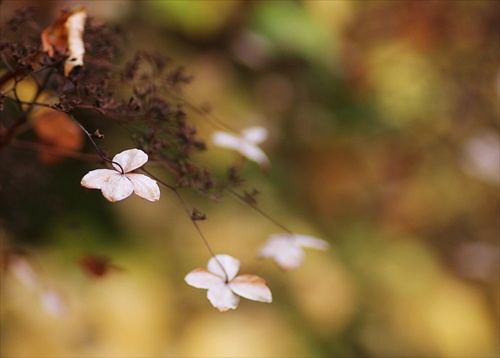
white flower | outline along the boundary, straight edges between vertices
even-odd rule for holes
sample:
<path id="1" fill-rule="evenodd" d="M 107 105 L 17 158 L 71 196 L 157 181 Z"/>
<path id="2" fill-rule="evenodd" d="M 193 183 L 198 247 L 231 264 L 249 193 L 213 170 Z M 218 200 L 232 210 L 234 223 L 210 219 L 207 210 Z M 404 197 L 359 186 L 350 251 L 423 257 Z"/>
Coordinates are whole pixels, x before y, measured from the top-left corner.
<path id="1" fill-rule="evenodd" d="M 280 267 L 285 270 L 297 269 L 304 261 L 304 254 L 303 247 L 313 248 L 323 250 L 325 250 L 330 246 L 326 241 L 305 235 L 291 234 L 276 234 L 270 236 L 267 242 L 260 248 L 259 255 L 260 257 L 269 258 L 273 258 Z"/>
<path id="2" fill-rule="evenodd" d="M 185 277 L 185 281 L 190 285 L 197 288 L 208 289 L 207 296 L 213 306 L 217 308 L 221 311 L 225 311 L 236 308 L 239 302 L 239 296 L 252 300 L 269 303 L 272 302 L 272 295 L 270 290 L 266 285 L 266 281 L 258 276 L 249 274 L 237 276 L 240 265 L 240 261 L 228 255 L 217 255 L 210 259 L 207 266 L 208 269 L 196 269 L 191 272 Z"/>
<path id="3" fill-rule="evenodd" d="M 256 126 L 244 129 L 240 132 L 240 136 L 221 131 L 217 131 L 212 134 L 212 142 L 216 145 L 220 147 L 232 149 L 237 151 L 248 159 L 257 163 L 264 168 L 268 167 L 270 163 L 268 158 L 264 152 L 256 145 L 261 143 L 267 139 L 268 132 L 264 127 Z"/>
<path id="4" fill-rule="evenodd" d="M 9 268 L 14 275 L 24 286 L 28 288 L 33 289 L 39 284 L 39 280 L 38 276 L 30 263 L 25 259 L 17 255 L 13 254 L 7 257 Z"/>
<path id="5" fill-rule="evenodd" d="M 57 291 L 51 288 L 46 287 L 41 276 L 37 273 L 32 265 L 27 258 L 12 252 L 7 252 L 7 257 L 6 257 L 8 268 L 17 279 L 28 289 L 29 289 L 36 294 L 43 309 L 48 313 L 54 316 L 59 316 L 63 315 L 66 309 L 65 301 Z"/>
<path id="6" fill-rule="evenodd" d="M 113 159 L 113 165 L 116 170 L 104 169 L 99 169 L 91 171 L 82 178 L 81 185 L 88 188 L 101 190 L 103 195 L 108 201 L 113 202 L 119 201 L 129 196 L 134 192 L 137 195 L 152 202 L 160 200 L 160 191 L 156 181 L 144 175 L 130 172 L 140 167 L 146 163 L 148 159 L 147 154 L 140 150 L 136 149 L 130 149 L 117 154 Z"/>
<path id="7" fill-rule="evenodd" d="M 482 129 L 475 134 L 464 143 L 463 148 L 463 154 L 461 162 L 463 169 L 469 174 L 479 179 L 496 185 L 500 184 L 500 142 L 498 132 L 488 129 Z"/>
<path id="8" fill-rule="evenodd" d="M 63 299 L 58 292 L 52 289 L 44 289 L 40 294 L 40 302 L 44 310 L 51 315 L 56 317 L 60 317 L 65 313 L 67 308 L 65 303 Z"/>

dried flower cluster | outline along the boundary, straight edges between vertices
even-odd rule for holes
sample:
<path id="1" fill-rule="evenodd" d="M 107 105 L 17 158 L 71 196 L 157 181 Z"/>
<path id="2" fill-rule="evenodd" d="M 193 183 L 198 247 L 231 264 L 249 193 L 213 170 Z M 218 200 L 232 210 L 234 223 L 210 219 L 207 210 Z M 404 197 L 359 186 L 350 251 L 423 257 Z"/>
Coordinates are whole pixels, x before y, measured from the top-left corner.
<path id="1" fill-rule="evenodd" d="M 19 11 L 9 23 L 11 34 L 17 41 L 6 39 L 0 43 L 2 66 L 0 79 L 2 120 L 0 128 L 0 150 L 16 144 L 20 135 L 33 128 L 38 141 L 48 147 L 55 154 L 71 156 L 81 159 L 89 158 L 81 152 L 82 144 L 76 137 L 86 135 L 101 160 L 111 168 L 94 169 L 82 177 L 82 187 L 101 190 L 104 198 L 111 202 L 123 200 L 133 193 L 151 202 L 160 200 L 160 185 L 183 201 L 177 189 L 188 188 L 217 198 L 226 190 L 236 195 L 251 207 L 256 207 L 255 192 L 239 194 L 234 190 L 242 181 L 234 166 L 228 173 L 227 183 L 219 185 L 207 169 L 197 166 L 191 159 L 193 152 L 207 149 L 204 141 L 197 137 L 196 128 L 189 122 L 179 94 L 180 87 L 192 79 L 182 67 L 175 67 L 170 59 L 158 53 L 140 52 L 121 69 L 115 65 L 123 39 L 122 33 L 95 23 L 82 8 L 74 12 L 64 11 L 54 24 L 40 33 L 27 29 L 31 36 L 25 41 L 19 41 L 21 29 L 31 22 L 33 13 L 28 10 Z M 185 279 L 188 284 L 198 288 L 208 289 L 208 300 L 221 311 L 236 308 L 241 297 L 263 302 L 272 302 L 272 295 L 264 280 L 256 275 L 237 275 L 240 261 L 230 256 L 213 254 L 206 269 L 197 269 L 188 274 Z M 299 268 L 304 258 L 303 247 L 326 249 L 328 245 L 325 241 L 286 230 L 285 234 L 271 236 L 268 242 L 260 249 L 260 256 L 273 258 L 283 270 Z M 265 169 L 270 167 L 270 159 L 258 145 L 267 138 L 267 130 L 262 127 L 249 127 L 238 133 L 215 131 L 211 138 L 214 145 L 233 150 Z M 107 151 L 98 144 L 106 137 L 98 128 L 87 129 L 89 117 L 98 117 L 105 127 L 121 126 L 130 131 L 134 148 L 126 149 L 109 160 Z M 153 176 L 144 166 L 150 159 L 165 169 L 165 181 Z M 200 233 L 196 221 L 205 219 L 205 215 L 194 209 L 188 215 Z M 20 95 L 27 85 L 34 87 L 33 95 L 27 99 Z M 77 134 L 70 141 L 65 134 L 76 129 Z M 94 268 L 93 261 L 86 259 L 84 266 Z M 203 238 L 211 254 L 208 241 Z M 121 95 L 115 94 L 118 87 Z"/>

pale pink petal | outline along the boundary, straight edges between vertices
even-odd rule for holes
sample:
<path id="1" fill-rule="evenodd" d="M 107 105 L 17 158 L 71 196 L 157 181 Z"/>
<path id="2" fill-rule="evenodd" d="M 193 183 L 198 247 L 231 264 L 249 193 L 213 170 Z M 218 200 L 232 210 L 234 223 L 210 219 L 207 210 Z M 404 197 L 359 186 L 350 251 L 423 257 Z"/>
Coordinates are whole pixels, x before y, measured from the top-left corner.
<path id="1" fill-rule="evenodd" d="M 218 146 L 235 150 L 248 159 L 256 162 L 261 166 L 266 168 L 269 164 L 269 160 L 265 153 L 255 144 L 257 140 L 263 138 L 263 133 L 259 128 L 265 131 L 265 129 L 261 127 L 253 127 L 242 131 L 249 139 L 239 137 L 232 134 L 220 131 L 214 132 L 212 135 L 212 142 Z"/>
<path id="2" fill-rule="evenodd" d="M 129 172 L 138 168 L 145 164 L 148 160 L 148 155 L 140 149 L 132 149 L 126 150 L 114 156 L 113 161 L 119 163 L 122 167 L 125 173 Z M 121 173 L 120 167 L 115 164 L 113 164 L 116 170 Z"/>
<path id="3" fill-rule="evenodd" d="M 44 289 L 40 294 L 40 302 L 44 310 L 48 313 L 54 316 L 59 317 L 65 313 L 66 309 L 66 305 L 63 299 L 60 294 L 55 291 L 51 289 Z"/>
<path id="4" fill-rule="evenodd" d="M 483 128 L 476 133 L 463 144 L 463 157 L 460 164 L 467 173 L 479 179 L 496 185 L 500 184 L 500 140 L 497 132 L 493 130 Z"/>
<path id="5" fill-rule="evenodd" d="M 108 169 L 99 169 L 88 172 L 82 179 L 81 184 L 82 186 L 93 189 L 101 189 L 103 184 L 105 183 L 113 176 L 120 175 L 116 171 Z"/>
<path id="6" fill-rule="evenodd" d="M 257 144 L 262 142 L 266 140 L 268 136 L 268 132 L 266 128 L 260 126 L 256 126 L 254 127 L 248 127 L 241 131 L 242 137 L 245 141 L 246 141 Z"/>
<path id="7" fill-rule="evenodd" d="M 241 147 L 242 139 L 232 134 L 221 131 L 217 131 L 212 134 L 212 135 L 211 139 L 214 144 L 220 147 L 238 150 Z"/>
<path id="8" fill-rule="evenodd" d="M 248 159 L 253 161 L 259 164 L 260 166 L 265 167 L 269 166 L 270 161 L 264 152 L 259 147 L 254 144 L 247 142 L 242 142 L 238 150 L 240 153 Z"/>
<path id="9" fill-rule="evenodd" d="M 274 259 L 279 266 L 284 270 L 291 270 L 296 269 L 303 264 L 305 255 L 303 250 L 299 248 L 294 247 L 289 249 L 286 253 L 282 253 L 275 256 Z"/>
<path id="10" fill-rule="evenodd" d="M 295 269 L 301 266 L 304 260 L 304 252 L 301 248 L 293 246 L 289 246 L 287 249 L 281 252 L 276 252 L 273 258 L 280 267 L 285 270 L 290 270 Z"/>
<path id="11" fill-rule="evenodd" d="M 267 243 L 260 248 L 259 255 L 263 257 L 273 258 L 280 267 L 285 270 L 297 269 L 304 261 L 304 252 L 300 247 L 296 246 L 294 241 L 291 236 L 274 235 L 270 237 Z"/>
<path id="12" fill-rule="evenodd" d="M 259 251 L 259 256 L 264 257 L 271 257 L 275 256 L 278 252 L 286 251 L 290 247 L 296 246 L 293 240 L 291 240 L 291 235 L 271 235 L 266 243 L 262 245 Z"/>
<path id="13" fill-rule="evenodd" d="M 305 235 L 293 235 L 293 239 L 294 239 L 296 245 L 303 247 L 313 248 L 321 250 L 325 250 L 329 248 L 329 244 L 325 241 L 311 236 Z"/>
<path id="14" fill-rule="evenodd" d="M 238 272 L 240 266 L 240 262 L 235 258 L 231 256 L 222 254 L 223 255 L 217 255 L 209 260 L 207 267 L 209 271 L 218 276 L 229 281 L 235 277 Z"/>
<path id="15" fill-rule="evenodd" d="M 204 289 L 208 289 L 212 287 L 216 286 L 222 283 L 224 283 L 223 279 L 213 274 L 205 269 L 195 269 L 185 276 L 185 280 L 188 284 L 194 287 Z"/>
<path id="16" fill-rule="evenodd" d="M 119 201 L 124 199 L 131 195 L 134 189 L 132 182 L 124 175 L 119 174 L 115 172 L 115 175 L 109 177 L 107 181 L 102 184 L 101 190 L 103 195 L 108 201 L 113 202 Z"/>
<path id="17" fill-rule="evenodd" d="M 125 175 L 129 178 L 133 185 L 135 194 L 147 200 L 154 202 L 160 200 L 160 190 L 158 186 L 156 181 L 143 174 L 131 173 Z"/>
<path id="18" fill-rule="evenodd" d="M 17 279 L 22 282 L 22 284 L 28 288 L 33 289 L 39 284 L 38 276 L 34 270 L 32 266 L 26 259 L 22 258 L 15 257 L 8 260 L 9 268 Z"/>
<path id="19" fill-rule="evenodd" d="M 238 295 L 251 300 L 270 303 L 272 300 L 272 295 L 270 289 L 266 285 L 266 281 L 259 276 L 246 274 L 238 276 L 231 281 L 229 285 L 232 291 Z"/>
<path id="20" fill-rule="evenodd" d="M 235 309 L 238 305 L 240 299 L 231 290 L 228 285 L 222 283 L 218 284 L 218 285 L 210 287 L 207 293 L 207 297 L 210 301 L 214 307 L 218 308 L 221 311 L 226 311 L 230 309 Z"/>

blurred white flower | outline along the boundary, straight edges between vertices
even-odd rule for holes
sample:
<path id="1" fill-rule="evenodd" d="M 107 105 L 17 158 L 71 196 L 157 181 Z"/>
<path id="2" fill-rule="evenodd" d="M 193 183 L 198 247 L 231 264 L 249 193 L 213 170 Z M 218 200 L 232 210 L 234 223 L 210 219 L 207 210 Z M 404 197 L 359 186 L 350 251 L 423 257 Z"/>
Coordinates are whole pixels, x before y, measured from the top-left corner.
<path id="1" fill-rule="evenodd" d="M 498 282 L 500 271 L 500 249 L 497 245 L 485 242 L 469 242 L 460 244 L 453 253 L 453 262 L 456 270 L 464 276 L 471 279 L 488 281 L 495 280 Z"/>
<path id="2" fill-rule="evenodd" d="M 256 145 L 261 143 L 267 139 L 268 135 L 268 131 L 264 127 L 256 126 L 244 129 L 240 132 L 240 136 L 221 131 L 217 131 L 212 134 L 212 141 L 216 146 L 235 150 L 248 159 L 258 163 L 263 168 L 267 168 L 270 163 L 268 158 L 264 152 Z"/>
<path id="3" fill-rule="evenodd" d="M 226 311 L 237 307 L 240 299 L 237 295 L 251 300 L 270 303 L 272 300 L 272 295 L 270 290 L 266 285 L 266 281 L 258 276 L 249 274 L 237 276 L 240 265 L 240 261 L 228 255 L 217 255 L 210 259 L 207 266 L 208 269 L 196 269 L 191 272 L 185 277 L 185 281 L 190 285 L 197 288 L 208 289 L 207 296 L 213 306 L 217 308 L 221 311 Z"/>
<path id="4" fill-rule="evenodd" d="M 16 255 L 11 255 L 8 259 L 9 269 L 18 280 L 26 287 L 30 289 L 36 288 L 39 284 L 39 279 L 31 264 L 25 259 Z"/>
<path id="5" fill-rule="evenodd" d="M 290 234 L 276 234 L 270 236 L 267 242 L 259 249 L 259 256 L 265 258 L 273 258 L 278 265 L 284 270 L 289 270 L 298 268 L 304 262 L 304 254 L 303 247 L 312 248 L 322 250 L 328 249 L 329 245 L 326 241 L 306 235 Z"/>
<path id="6" fill-rule="evenodd" d="M 66 305 L 59 293 L 52 289 L 44 289 L 40 294 L 40 302 L 44 310 L 48 313 L 53 316 L 58 317 L 62 316 L 66 311 Z"/>
<path id="7" fill-rule="evenodd" d="M 99 169 L 91 171 L 82 178 L 81 185 L 88 188 L 101 190 L 103 195 L 108 201 L 113 202 L 119 201 L 129 196 L 133 193 L 145 199 L 153 202 L 159 200 L 160 196 L 160 190 L 155 180 L 144 175 L 130 172 L 140 167 L 146 163 L 148 159 L 147 154 L 140 150 L 136 149 L 130 149 L 117 154 L 113 159 L 113 165 L 116 170 L 104 169 Z"/>
<path id="8" fill-rule="evenodd" d="M 497 185 L 500 184 L 500 141 L 498 133 L 488 129 L 483 129 L 467 140 L 463 147 L 462 168 L 469 174 L 481 180 L 492 183 Z"/>
<path id="9" fill-rule="evenodd" d="M 27 258 L 21 256 L 15 253 L 7 253 L 7 262 L 9 271 L 29 290 L 36 294 L 44 311 L 53 316 L 60 317 L 66 312 L 66 305 L 60 294 L 53 289 L 46 287 L 41 276 L 37 273 L 32 265 Z"/>

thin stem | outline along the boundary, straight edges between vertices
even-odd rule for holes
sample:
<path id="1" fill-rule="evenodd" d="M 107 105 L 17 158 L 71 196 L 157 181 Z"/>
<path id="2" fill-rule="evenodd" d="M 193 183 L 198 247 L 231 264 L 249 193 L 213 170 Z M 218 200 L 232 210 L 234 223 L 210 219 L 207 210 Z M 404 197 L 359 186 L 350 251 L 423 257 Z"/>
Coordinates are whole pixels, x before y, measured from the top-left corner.
<path id="1" fill-rule="evenodd" d="M 37 82 L 37 90 L 32 101 L 28 102 L 22 101 L 19 97 L 17 91 L 17 85 L 26 77 L 22 75 L 21 79 L 17 78 L 17 73 L 7 62 L 3 54 L 2 55 L 2 59 L 10 71 L 6 74 L 11 74 L 14 79 L 14 86 L 5 92 L 6 93 L 12 91 L 15 99 L 10 99 L 15 102 L 18 107 L 21 114 L 17 120 L 0 138 L 0 149 L 7 145 L 17 133 L 16 132 L 20 127 L 28 121 L 28 115 L 33 109 L 37 99 L 43 91 L 53 73 L 53 68 L 44 79 L 41 85 Z M 11 77 L 3 77 L 0 83 L 8 81 Z M 25 111 L 23 108 L 23 104 L 29 106 Z M 33 71 L 28 74 L 31 75 L 37 71 Z M 44 71 L 47 68 L 43 68 Z"/>
<path id="2" fill-rule="evenodd" d="M 213 114 L 207 111 L 202 109 L 198 106 L 187 100 L 182 98 L 179 96 L 173 93 L 169 93 L 170 96 L 184 104 L 189 108 L 197 113 L 201 115 L 205 115 L 208 118 L 215 124 L 222 128 L 234 133 L 238 133 L 238 131 L 230 126 Z"/>
<path id="3" fill-rule="evenodd" d="M 0 150 L 10 142 L 16 133 L 17 130 L 26 123 L 27 119 L 27 118 L 23 112 L 22 114 L 15 123 L 2 134 L 0 134 Z"/>
<path id="4" fill-rule="evenodd" d="M 45 152 L 49 154 L 66 158 L 70 158 L 75 159 L 86 161 L 94 161 L 97 159 L 97 155 L 83 153 L 61 148 L 57 148 L 37 143 L 31 142 L 22 141 L 15 139 L 11 140 L 12 147 L 16 148 L 36 151 L 41 152 Z"/>
<path id="5" fill-rule="evenodd" d="M 19 67 L 16 69 L 14 69 L 5 57 L 2 52 L 1 58 L 5 65 L 9 71 L 0 76 L 0 86 L 2 86 L 6 83 L 11 79 L 14 78 L 16 82 L 21 82 L 25 78 L 32 75 L 45 70 L 48 68 L 54 68 L 67 58 L 63 58 L 58 60 L 47 66 L 42 66 L 30 72 L 26 70 L 26 68 Z M 31 56 L 28 60 L 32 60 L 41 54 L 38 53 Z M 18 79 L 17 75 L 21 75 Z M 22 73 L 26 72 L 28 73 Z"/>
<path id="6" fill-rule="evenodd" d="M 96 150 L 101 159 L 105 161 L 110 163 L 115 164 L 120 168 L 121 172 L 121 174 L 125 174 L 125 172 L 123 168 L 120 163 L 114 161 L 109 159 L 103 155 L 99 148 L 92 137 L 92 136 L 79 121 L 75 119 L 73 115 L 69 113 L 66 113 L 82 130 L 87 136 Z"/>
<path id="7" fill-rule="evenodd" d="M 49 68 L 50 70 L 48 74 L 44 77 L 42 84 L 39 84 L 37 80 L 36 81 L 36 77 L 32 76 L 33 78 L 36 82 L 38 86 L 37 91 L 33 98 L 31 102 L 31 108 L 35 102 L 39 97 L 40 95 L 45 89 L 50 79 L 50 78 L 53 74 L 54 70 L 53 68 Z M 31 76 L 33 73 L 32 71 Z"/>
<path id="8" fill-rule="evenodd" d="M 2 85 L 7 82 L 10 78 L 15 77 L 16 71 L 10 64 L 7 60 L 4 53 L 3 52 L 0 56 L 6 67 L 8 68 L 9 72 L 1 76 L 0 81 L 0 85 Z"/>
<path id="9" fill-rule="evenodd" d="M 150 172 L 144 168 L 141 168 L 142 171 L 147 174 L 161 184 L 171 191 L 177 198 L 180 202 L 184 210 L 190 219 L 196 230 L 203 241 L 210 254 L 216 261 L 221 268 L 224 273 L 225 277 L 225 282 L 227 283 L 229 279 L 226 271 L 224 267 L 215 254 L 210 245 L 205 235 L 201 229 L 197 222 L 193 217 L 189 208 L 186 202 L 175 187 L 168 184 L 154 175 Z"/>
<path id="10" fill-rule="evenodd" d="M 225 189 L 244 203 L 256 211 L 274 224 L 282 229 L 286 232 L 290 234 L 293 234 L 293 232 L 275 219 L 256 205 L 249 202 L 241 195 L 232 189 L 228 187 Z"/>

